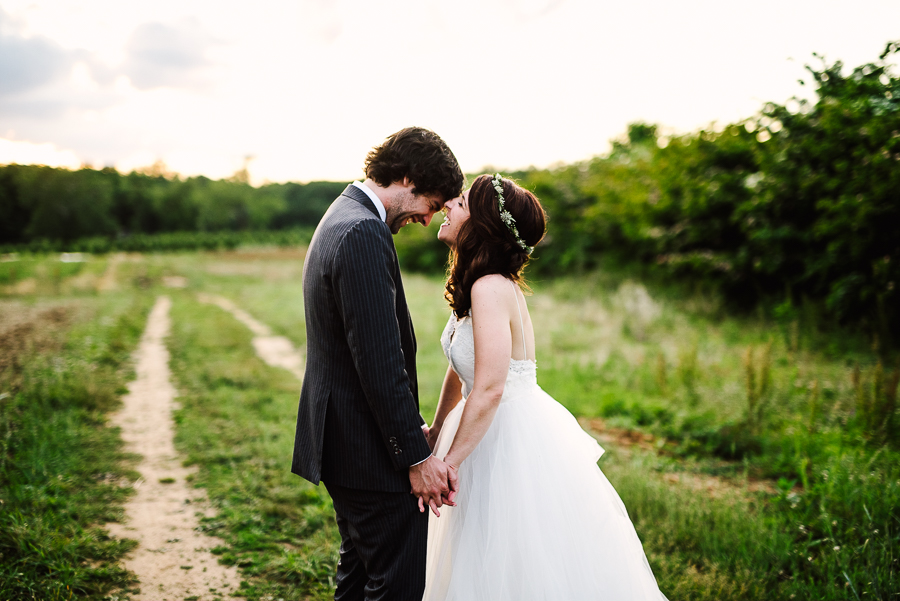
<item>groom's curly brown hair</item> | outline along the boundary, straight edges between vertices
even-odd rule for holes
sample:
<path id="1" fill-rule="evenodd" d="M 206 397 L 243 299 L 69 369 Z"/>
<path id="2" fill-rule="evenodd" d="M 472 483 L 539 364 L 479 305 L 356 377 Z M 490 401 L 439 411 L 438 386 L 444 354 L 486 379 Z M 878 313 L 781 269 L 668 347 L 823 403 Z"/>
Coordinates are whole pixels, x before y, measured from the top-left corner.
<path id="1" fill-rule="evenodd" d="M 419 127 L 409 127 L 392 134 L 381 145 L 374 148 L 367 155 L 364 168 L 366 176 L 385 188 L 407 176 L 414 185 L 413 194 L 440 194 L 445 201 L 460 195 L 465 183 L 465 178 L 454 155 L 446 143 L 435 132 Z"/>

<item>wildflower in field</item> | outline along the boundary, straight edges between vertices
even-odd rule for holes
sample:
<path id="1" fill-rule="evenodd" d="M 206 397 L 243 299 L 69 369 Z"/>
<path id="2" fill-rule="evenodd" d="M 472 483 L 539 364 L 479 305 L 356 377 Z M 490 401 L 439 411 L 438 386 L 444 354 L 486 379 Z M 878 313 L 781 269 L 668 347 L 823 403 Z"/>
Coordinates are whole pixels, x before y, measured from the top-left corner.
<path id="1" fill-rule="evenodd" d="M 834 545 L 833 550 L 836 552 L 840 550 L 840 546 L 835 546 Z"/>

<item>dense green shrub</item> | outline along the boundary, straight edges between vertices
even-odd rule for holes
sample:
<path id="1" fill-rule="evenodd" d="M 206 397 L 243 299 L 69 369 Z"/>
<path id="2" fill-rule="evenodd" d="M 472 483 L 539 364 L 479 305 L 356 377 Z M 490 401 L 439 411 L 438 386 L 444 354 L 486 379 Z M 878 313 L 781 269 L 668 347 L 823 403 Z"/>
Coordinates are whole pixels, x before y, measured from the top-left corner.
<path id="1" fill-rule="evenodd" d="M 900 333 L 900 313 L 896 290 L 900 277 L 900 80 L 885 60 L 900 49 L 900 43 L 889 43 L 878 62 L 862 65 L 846 75 L 840 62 L 808 68 L 817 90 L 816 102 L 792 100 L 784 105 L 768 104 L 757 118 L 719 128 L 660 140 L 654 125 L 631 124 L 626 139 L 616 141 L 609 155 L 551 170 L 533 170 L 520 175 L 520 182 L 540 196 L 550 216 L 547 240 L 536 250 L 536 268 L 547 273 L 591 267 L 605 254 L 657 265 L 661 271 L 683 280 L 713 282 L 733 304 L 749 308 L 763 303 L 779 305 L 779 315 L 791 315 L 803 302 L 815 304 L 831 321 L 864 325 L 887 346 L 894 346 Z"/>
<path id="2" fill-rule="evenodd" d="M 883 336 L 898 328 L 896 285 L 900 283 L 900 91 L 900 78 L 890 72 L 884 58 L 900 49 L 900 43 L 890 43 L 878 62 L 863 65 L 844 76 L 840 62 L 809 70 L 817 86 L 818 100 L 814 105 L 797 101 L 795 108 L 768 104 L 759 123 L 772 136 L 763 155 L 762 178 L 756 203 L 744 210 L 749 245 L 761 259 L 758 271 L 766 277 L 769 288 L 785 286 L 794 293 L 824 299 L 828 310 L 841 319 L 867 318 Z"/>

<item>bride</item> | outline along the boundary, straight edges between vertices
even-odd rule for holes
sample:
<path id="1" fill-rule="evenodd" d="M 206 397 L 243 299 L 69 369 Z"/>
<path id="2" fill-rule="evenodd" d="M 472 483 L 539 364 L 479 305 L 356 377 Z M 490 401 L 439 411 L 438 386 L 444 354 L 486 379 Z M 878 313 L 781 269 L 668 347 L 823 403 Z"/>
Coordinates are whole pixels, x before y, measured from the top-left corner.
<path id="1" fill-rule="evenodd" d="M 458 472 L 459 489 L 454 506 L 444 505 L 439 519 L 432 515 L 429 523 L 425 601 L 580 600 L 664 600 L 621 499 L 596 464 L 603 451 L 596 441 L 579 427 L 574 417 L 537 385 L 533 328 L 523 293 L 522 270 L 545 231 L 545 212 L 534 195 L 497 174 L 480 176 L 462 196 L 446 202 L 446 218 L 437 236 L 451 248 L 451 267 L 445 295 L 453 311 L 440 341 L 449 363 L 434 421 L 427 433 L 434 454 Z"/>

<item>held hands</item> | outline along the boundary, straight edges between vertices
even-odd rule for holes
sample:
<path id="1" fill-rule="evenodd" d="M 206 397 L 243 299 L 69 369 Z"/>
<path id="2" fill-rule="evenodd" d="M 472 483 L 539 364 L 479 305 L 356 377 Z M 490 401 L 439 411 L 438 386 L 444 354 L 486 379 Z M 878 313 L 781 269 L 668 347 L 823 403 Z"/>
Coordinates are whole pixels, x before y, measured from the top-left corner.
<path id="1" fill-rule="evenodd" d="M 443 505 L 455 506 L 454 499 L 458 491 L 459 486 L 456 468 L 444 462 L 432 455 L 425 461 L 410 468 L 409 475 L 411 486 L 411 493 L 417 497 L 420 512 L 424 512 L 428 505 L 436 516 L 440 517 L 439 508 Z"/>

